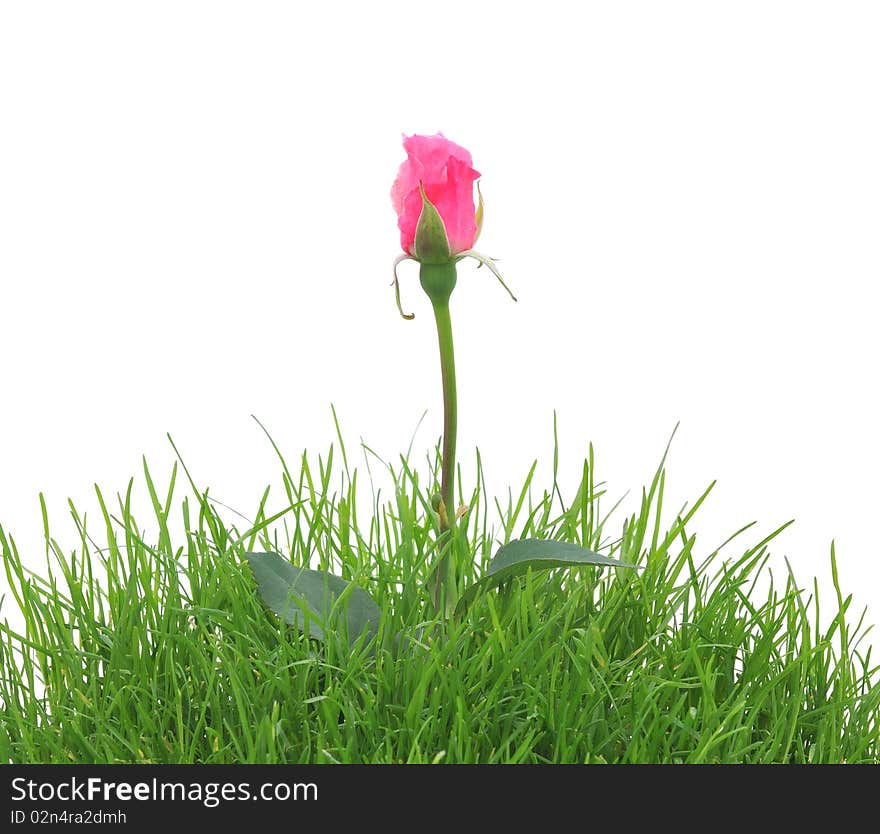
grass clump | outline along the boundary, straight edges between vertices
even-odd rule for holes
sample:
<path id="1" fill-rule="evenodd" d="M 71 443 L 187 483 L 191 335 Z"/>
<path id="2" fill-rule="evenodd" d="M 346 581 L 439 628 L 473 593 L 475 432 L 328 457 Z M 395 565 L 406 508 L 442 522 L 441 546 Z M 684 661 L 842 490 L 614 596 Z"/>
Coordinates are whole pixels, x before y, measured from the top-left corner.
<path id="1" fill-rule="evenodd" d="M 474 580 L 499 545 L 515 537 L 567 540 L 640 566 L 640 570 L 587 568 L 531 574 L 481 596 L 458 622 L 437 621 L 424 587 L 437 536 L 429 498 L 437 488 L 438 455 L 420 471 L 403 458 L 390 470 L 394 490 L 387 500 L 373 490 L 367 520 L 359 518 L 363 489 L 341 446 L 342 467 L 330 454 L 290 469 L 283 460 L 281 513 L 269 514 L 267 489 L 253 521 L 243 529 L 222 520 L 222 507 L 194 485 L 173 519 L 178 466 L 160 493 L 144 464 L 157 535 L 149 543 L 132 510 L 133 483 L 111 503 L 97 490 L 98 525 L 90 524 L 71 507 L 81 538 L 75 551 L 64 551 L 51 536 L 44 506 L 47 564 L 44 574 L 27 571 L 12 536 L 0 528 L 6 575 L 22 626 L 0 625 L 0 760 L 8 762 L 265 762 L 523 762 L 880 762 L 879 694 L 862 618 L 853 626 L 831 552 L 836 614 L 821 630 L 817 585 L 807 595 L 787 570 L 779 583 L 769 568 L 768 545 L 779 530 L 727 558 L 736 541 L 704 554 L 690 530 L 707 492 L 664 523 L 664 463 L 643 493 L 638 513 L 619 519 L 601 511 L 605 491 L 595 482 L 592 449 L 571 499 L 564 498 L 555 474 L 548 490 L 534 488 L 534 466 L 522 487 L 501 502 L 488 500 L 478 454 L 476 483 L 463 522 L 474 558 Z M 377 643 L 351 646 L 342 636 L 318 644 L 277 620 L 263 608 L 242 554 L 253 549 L 277 550 L 299 564 L 332 571 L 368 589 L 384 611 Z"/>

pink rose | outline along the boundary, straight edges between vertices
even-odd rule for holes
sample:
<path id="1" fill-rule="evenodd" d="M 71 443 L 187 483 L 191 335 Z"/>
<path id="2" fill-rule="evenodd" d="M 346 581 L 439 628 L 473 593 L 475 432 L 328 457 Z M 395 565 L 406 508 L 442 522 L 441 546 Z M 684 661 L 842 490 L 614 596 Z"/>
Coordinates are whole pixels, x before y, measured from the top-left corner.
<path id="1" fill-rule="evenodd" d="M 401 235 L 401 246 L 408 255 L 413 256 L 416 230 L 424 203 L 419 188 L 421 182 L 427 198 L 437 210 L 445 228 L 450 254 L 454 256 L 472 248 L 478 233 L 472 183 L 481 176 L 472 166 L 471 154 L 439 133 L 433 136 L 415 135 L 404 138 L 403 144 L 408 157 L 401 165 L 391 191 L 392 204 L 398 215 L 398 224 Z"/>

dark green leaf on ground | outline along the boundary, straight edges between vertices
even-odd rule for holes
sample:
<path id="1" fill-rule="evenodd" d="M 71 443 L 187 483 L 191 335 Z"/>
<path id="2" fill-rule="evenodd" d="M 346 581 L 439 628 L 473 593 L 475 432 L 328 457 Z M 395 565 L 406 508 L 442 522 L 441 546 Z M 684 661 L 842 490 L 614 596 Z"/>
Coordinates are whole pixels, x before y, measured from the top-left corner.
<path id="1" fill-rule="evenodd" d="M 322 571 L 298 567 L 275 553 L 244 553 L 254 576 L 261 599 L 270 610 L 288 623 L 307 633 L 312 638 L 324 640 L 326 630 L 346 629 L 350 642 L 355 642 L 365 631 L 369 639 L 377 633 L 381 616 L 380 608 L 365 590 L 339 577 Z"/>
<path id="2" fill-rule="evenodd" d="M 504 545 L 499 549 L 490 563 L 486 575 L 469 587 L 463 595 L 458 605 L 459 612 L 477 596 L 480 591 L 492 588 L 509 578 L 526 573 L 529 569 L 534 570 L 542 570 L 589 565 L 635 568 L 633 564 L 622 562 L 594 552 L 575 544 L 551 540 L 530 538 L 521 540 L 514 540 Z"/>

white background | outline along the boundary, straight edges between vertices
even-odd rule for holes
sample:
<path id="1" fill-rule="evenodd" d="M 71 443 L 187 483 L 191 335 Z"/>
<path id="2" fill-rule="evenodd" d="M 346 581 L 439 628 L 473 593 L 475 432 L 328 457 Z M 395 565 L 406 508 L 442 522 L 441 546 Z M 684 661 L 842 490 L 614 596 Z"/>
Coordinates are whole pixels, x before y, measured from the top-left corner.
<path id="1" fill-rule="evenodd" d="M 195 477 L 222 500 L 250 515 L 269 482 L 280 506 L 279 465 L 251 414 L 259 416 L 294 463 L 301 450 L 323 451 L 333 439 L 332 402 L 352 450 L 361 437 L 388 459 L 405 450 L 423 410 L 429 412 L 414 443 L 420 457 L 440 433 L 439 373 L 433 324 L 412 263 L 402 268 L 403 304 L 417 314 L 413 323 L 399 319 L 389 284 L 399 242 L 388 191 L 402 157 L 401 133 L 440 131 L 472 151 L 487 204 L 481 249 L 496 257 L 520 301 L 514 305 L 486 271 L 462 266 L 452 308 L 459 368 L 460 461 L 472 478 L 474 446 L 481 447 L 490 490 L 503 494 L 540 457 L 539 484 L 548 483 L 554 408 L 559 416 L 563 478 L 573 486 L 589 441 L 613 497 L 632 489 L 630 510 L 679 420 L 670 460 L 669 506 L 697 496 L 711 479 L 720 481 L 694 530 L 705 553 L 746 521 L 759 521 L 752 542 L 791 517 L 798 520 L 775 544 L 774 567 L 788 555 L 804 585 L 817 573 L 827 586 L 829 543 L 836 538 L 843 585 L 876 623 L 880 607 L 876 509 L 880 500 L 877 385 L 880 188 L 880 7 L 870 2 L 367 3 L 3 2 L 0 19 L 0 521 L 36 568 L 43 556 L 38 492 L 45 492 L 56 536 L 67 549 L 77 545 L 64 521 L 68 495 L 97 519 L 92 483 L 114 494 L 135 475 L 142 503 L 141 454 L 163 482 L 174 458 L 164 434 L 170 431 Z"/>

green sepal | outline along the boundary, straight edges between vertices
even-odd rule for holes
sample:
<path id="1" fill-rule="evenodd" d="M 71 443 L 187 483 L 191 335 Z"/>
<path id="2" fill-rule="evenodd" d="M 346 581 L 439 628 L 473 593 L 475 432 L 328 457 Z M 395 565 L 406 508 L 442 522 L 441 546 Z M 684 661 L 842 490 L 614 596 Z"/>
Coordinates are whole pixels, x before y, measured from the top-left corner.
<path id="1" fill-rule="evenodd" d="M 447 235 L 443 221 L 435 206 L 428 199 L 420 182 L 420 191 L 423 203 L 422 209 L 416 229 L 412 255 L 421 263 L 434 264 L 442 264 L 447 263 L 452 259 Z"/>
<path id="2" fill-rule="evenodd" d="M 474 246 L 479 238 L 482 230 L 484 211 L 484 205 L 479 182 L 478 180 L 476 184 L 478 196 L 478 202 L 475 213 L 476 234 L 474 240 Z"/>

